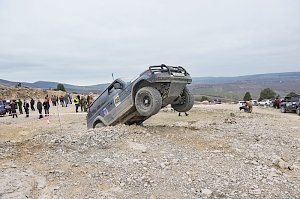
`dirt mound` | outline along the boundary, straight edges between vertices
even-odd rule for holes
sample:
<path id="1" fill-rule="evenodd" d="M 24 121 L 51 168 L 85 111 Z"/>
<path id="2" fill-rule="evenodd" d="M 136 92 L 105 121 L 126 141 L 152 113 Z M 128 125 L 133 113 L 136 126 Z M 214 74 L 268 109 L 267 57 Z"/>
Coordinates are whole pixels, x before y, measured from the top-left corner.
<path id="1" fill-rule="evenodd" d="M 31 98 L 40 99 L 44 98 L 48 93 L 49 96 L 54 95 L 58 95 L 56 96 L 62 95 L 65 93 L 61 91 L 47 90 L 42 89 L 38 88 L 20 87 L 16 87 L 0 85 L 0 99 L 27 99 Z"/>

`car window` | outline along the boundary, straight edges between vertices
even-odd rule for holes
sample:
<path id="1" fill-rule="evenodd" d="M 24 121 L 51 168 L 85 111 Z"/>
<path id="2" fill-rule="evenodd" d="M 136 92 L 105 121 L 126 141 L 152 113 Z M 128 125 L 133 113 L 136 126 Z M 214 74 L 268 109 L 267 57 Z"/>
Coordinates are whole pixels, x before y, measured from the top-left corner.
<path id="1" fill-rule="evenodd" d="M 299 102 L 299 98 L 300 98 L 299 96 L 294 96 L 296 97 L 292 97 L 291 100 L 293 102 Z"/>

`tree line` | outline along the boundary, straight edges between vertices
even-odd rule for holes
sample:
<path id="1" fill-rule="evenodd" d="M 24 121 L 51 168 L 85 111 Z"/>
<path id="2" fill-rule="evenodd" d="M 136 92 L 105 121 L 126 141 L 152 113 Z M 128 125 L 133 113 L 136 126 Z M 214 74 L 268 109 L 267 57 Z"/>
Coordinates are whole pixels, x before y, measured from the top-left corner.
<path id="1" fill-rule="evenodd" d="M 269 88 L 267 88 L 263 89 L 260 93 L 260 96 L 258 100 L 259 101 L 263 100 L 264 99 L 271 99 L 280 98 L 280 95 L 278 94 L 276 94 L 276 92 Z M 245 101 L 253 100 L 252 99 L 250 92 L 246 92 L 243 99 Z M 292 97 L 297 95 L 296 93 L 292 92 L 285 96 L 288 97 Z"/>
<path id="2" fill-rule="evenodd" d="M 273 90 L 269 88 L 264 88 L 266 89 L 261 90 L 259 99 L 257 100 L 260 101 L 264 99 L 273 99 L 282 97 Z M 248 101 L 252 100 L 251 92 L 247 91 L 244 96 L 243 99 L 244 101 Z M 202 96 L 200 100 L 201 101 L 210 101 L 210 98 L 206 96 Z M 290 93 L 285 96 L 287 97 L 292 97 L 298 95 L 294 92 L 290 92 Z"/>

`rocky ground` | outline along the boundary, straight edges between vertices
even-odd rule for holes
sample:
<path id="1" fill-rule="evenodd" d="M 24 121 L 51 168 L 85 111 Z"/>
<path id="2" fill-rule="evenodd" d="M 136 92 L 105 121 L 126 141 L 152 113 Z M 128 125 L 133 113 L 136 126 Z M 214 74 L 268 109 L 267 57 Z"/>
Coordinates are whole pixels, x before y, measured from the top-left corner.
<path id="1" fill-rule="evenodd" d="M 238 111 L 238 105 L 222 104 L 220 105 L 197 105 L 189 112 L 189 116 L 178 117 L 177 113 L 169 111 L 162 111 L 145 122 L 144 126 L 129 126 L 121 125 L 90 130 L 86 129 L 85 113 L 74 114 L 74 107 L 62 108 L 51 107 L 50 112 L 54 114 L 47 119 L 38 120 L 37 112 L 31 113 L 30 118 L 20 115 L 16 120 L 9 117 L 0 117 L 0 198 L 102 198 L 108 199 L 115 198 L 159 199 L 170 198 L 278 198 L 300 199 L 300 118 L 297 114 L 288 113 L 284 114 L 275 109 L 259 107 L 255 107 L 252 114 Z"/>

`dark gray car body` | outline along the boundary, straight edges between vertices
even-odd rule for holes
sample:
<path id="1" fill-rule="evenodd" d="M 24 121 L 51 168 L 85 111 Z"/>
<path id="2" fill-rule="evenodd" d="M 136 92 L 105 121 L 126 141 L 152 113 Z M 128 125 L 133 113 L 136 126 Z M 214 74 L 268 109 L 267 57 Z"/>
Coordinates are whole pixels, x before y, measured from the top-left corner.
<path id="1" fill-rule="evenodd" d="M 297 108 L 298 109 L 300 101 L 300 95 L 295 95 L 297 96 L 287 97 L 286 97 L 284 101 L 280 103 L 280 108 L 281 112 L 285 113 L 286 112 L 296 112 Z"/>
<path id="2" fill-rule="evenodd" d="M 5 103 L 1 100 L 0 101 L 0 115 L 5 115 L 7 111 L 5 107 Z"/>
<path id="3" fill-rule="evenodd" d="M 129 124 L 140 124 L 142 123 L 151 116 L 143 116 L 136 110 L 135 101 L 135 97 L 139 89 L 146 87 L 151 87 L 157 89 L 161 96 L 162 102 L 160 108 L 167 106 L 169 104 L 175 104 L 186 85 L 191 83 L 192 79 L 188 72 L 184 68 L 179 66 L 177 67 L 162 65 L 157 66 L 150 66 L 149 69 L 140 74 L 138 78 L 131 82 L 127 83 L 119 79 L 114 80 L 99 96 L 90 106 L 87 118 L 87 128 L 94 128 L 96 124 L 100 123 L 106 126 L 109 125 L 115 125 L 119 123 Z"/>

